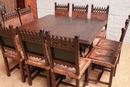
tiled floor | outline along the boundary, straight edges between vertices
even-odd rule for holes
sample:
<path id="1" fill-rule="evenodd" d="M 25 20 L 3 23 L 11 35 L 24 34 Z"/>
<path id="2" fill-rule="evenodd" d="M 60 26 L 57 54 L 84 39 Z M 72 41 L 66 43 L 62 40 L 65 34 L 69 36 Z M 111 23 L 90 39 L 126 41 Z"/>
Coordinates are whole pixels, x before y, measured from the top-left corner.
<path id="1" fill-rule="evenodd" d="M 5 71 L 3 60 L 0 52 L 0 87 L 47 87 L 46 83 L 46 79 L 45 78 L 37 77 L 33 80 L 33 85 L 31 86 L 28 85 L 27 81 L 24 83 L 21 82 L 20 75 L 20 71 L 17 69 L 16 69 L 12 72 L 10 77 L 7 77 Z M 130 87 L 130 62 L 129 64 L 130 60 L 130 44 L 128 45 L 129 44 L 125 44 L 124 46 L 123 44 L 122 50 L 120 62 L 117 67 L 117 71 L 116 75 L 113 79 L 112 87 Z M 88 86 L 85 87 L 107 87 L 107 85 L 97 83 L 97 84 L 90 82 Z M 104 80 L 108 80 L 108 77 L 106 77 L 110 74 L 107 72 L 105 72 L 102 77 L 101 79 Z M 90 75 L 91 77 L 95 77 L 97 75 L 96 73 L 98 72 L 93 71 L 89 71 L 91 72 Z M 73 80 L 69 78 L 68 77 L 66 81 L 74 83 L 74 80 Z M 58 87 L 67 87 L 69 86 L 61 85 Z M 10 62 L 13 66 L 13 63 L 10 59 Z M 81 84 L 83 83 L 82 78 L 81 83 Z"/>

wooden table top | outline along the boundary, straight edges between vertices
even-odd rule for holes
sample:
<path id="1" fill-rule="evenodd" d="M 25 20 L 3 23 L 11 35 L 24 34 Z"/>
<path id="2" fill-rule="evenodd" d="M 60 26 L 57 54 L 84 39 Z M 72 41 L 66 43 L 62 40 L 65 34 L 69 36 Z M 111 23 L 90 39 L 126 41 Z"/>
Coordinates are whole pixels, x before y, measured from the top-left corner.
<path id="1" fill-rule="evenodd" d="M 81 43 L 85 44 L 90 45 L 96 37 L 100 32 L 105 25 L 106 25 L 107 21 L 95 20 L 87 19 L 75 18 L 71 17 L 59 16 L 52 15 L 48 15 L 46 16 L 45 16 L 29 23 L 21 26 L 20 29 L 23 29 L 35 31 L 39 31 L 40 29 L 44 29 L 46 31 L 50 31 L 51 34 L 55 35 L 64 36 L 72 38 L 76 35 L 80 36 L 80 43 Z"/>

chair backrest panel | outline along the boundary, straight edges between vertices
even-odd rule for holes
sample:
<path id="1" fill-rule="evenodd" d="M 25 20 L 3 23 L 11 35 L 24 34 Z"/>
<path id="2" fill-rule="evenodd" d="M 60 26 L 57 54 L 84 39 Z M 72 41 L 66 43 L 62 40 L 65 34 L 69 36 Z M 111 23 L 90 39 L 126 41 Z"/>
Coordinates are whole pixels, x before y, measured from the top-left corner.
<path id="1" fill-rule="evenodd" d="M 25 48 L 26 52 L 39 55 L 44 55 L 43 52 L 42 45 L 34 43 L 27 42 L 23 42 L 23 44 Z"/>
<path id="2" fill-rule="evenodd" d="M 10 28 L 2 27 L 2 24 L 0 27 L 0 38 L 2 46 L 7 47 L 14 49 L 15 49 L 14 41 L 13 37 L 14 39 L 14 34 Z"/>
<path id="3" fill-rule="evenodd" d="M 18 51 L 17 46 L 15 42 L 15 39 L 14 39 L 16 35 L 16 33 L 14 29 L 13 30 L 13 25 L 9 25 L 9 28 L 5 27 L 2 27 L 2 24 L 0 24 L 0 43 L 3 56 L 5 52 L 12 52 L 17 53 L 18 56 L 20 56 L 19 52 Z"/>
<path id="4" fill-rule="evenodd" d="M 18 11 L 20 16 L 21 24 L 23 25 L 28 23 L 34 20 L 33 14 L 31 10 L 31 6 L 26 7 L 28 8 L 18 9 Z"/>
<path id="5" fill-rule="evenodd" d="M 104 20 L 108 20 L 109 10 L 109 6 L 105 7 L 94 7 L 92 4 L 91 7 L 91 19 Z"/>
<path id="6" fill-rule="evenodd" d="M 72 38 L 63 37 L 59 36 L 49 35 L 49 34 L 47 31 L 46 33 L 48 48 L 49 52 L 48 52 L 50 57 L 51 67 L 55 66 L 54 65 L 54 63 L 65 65 L 71 67 L 77 68 L 78 71 L 79 67 L 78 69 L 79 62 L 79 56 L 78 52 L 79 42 L 78 43 L 79 39 L 76 35 L 75 38 L 72 39 Z"/>
<path id="7" fill-rule="evenodd" d="M 55 15 L 58 16 L 69 16 L 69 3 L 67 4 L 57 4 L 55 1 Z"/>
<path id="8" fill-rule="evenodd" d="M 88 12 L 88 5 L 84 6 L 76 5 L 75 7 L 73 3 L 72 5 L 72 17 L 81 18 L 87 18 Z"/>
<path id="9" fill-rule="evenodd" d="M 21 26 L 21 24 L 18 13 L 15 9 L 14 11 L 7 13 L 2 13 L 2 17 L 5 27 L 9 28 L 9 26 L 10 24 L 14 26 L 12 27 Z"/>
<path id="10" fill-rule="evenodd" d="M 42 30 L 39 31 L 41 32 L 35 32 L 27 30 L 22 29 L 24 30 L 18 28 L 17 26 L 17 31 L 19 36 L 21 47 L 22 45 L 23 53 L 24 55 L 26 60 L 30 59 L 29 58 L 29 56 L 31 56 L 35 58 L 38 58 L 42 60 L 45 60 L 46 65 L 49 65 L 49 62 L 47 58 L 46 47 L 45 48 L 46 44 L 45 42 L 44 31 Z"/>
<path id="11" fill-rule="evenodd" d="M 60 49 L 55 48 L 51 48 L 51 52 L 54 59 L 64 61 L 75 64 L 75 53 L 71 51 L 68 51 Z M 63 57 L 63 55 L 64 55 L 64 56 Z"/>
<path id="12" fill-rule="evenodd" d="M 12 38 L 9 38 L 1 36 L 0 37 L 2 44 L 4 47 L 15 48 L 14 45 Z"/>

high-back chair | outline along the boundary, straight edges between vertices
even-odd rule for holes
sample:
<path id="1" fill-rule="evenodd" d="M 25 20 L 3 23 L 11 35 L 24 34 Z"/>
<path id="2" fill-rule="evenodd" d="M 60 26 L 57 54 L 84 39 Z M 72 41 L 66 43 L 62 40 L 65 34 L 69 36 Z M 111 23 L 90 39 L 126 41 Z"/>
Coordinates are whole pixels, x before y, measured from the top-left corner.
<path id="1" fill-rule="evenodd" d="M 4 59 L 5 67 L 7 75 L 7 76 L 11 76 L 11 71 L 17 68 L 19 69 L 20 66 L 20 70 L 22 82 L 25 82 L 24 67 L 24 59 L 23 57 L 18 50 L 15 39 L 14 39 L 16 35 L 15 31 L 14 30 L 12 25 L 9 25 L 9 28 L 3 27 L 2 26 L 0 23 L 0 45 L 2 53 L 3 59 Z M 14 64 L 16 65 L 12 67 L 10 63 L 9 64 L 8 60 L 11 59 L 17 62 L 17 64 Z"/>
<path id="2" fill-rule="evenodd" d="M 91 6 L 91 17 L 89 18 L 96 20 L 104 20 L 108 21 L 109 10 L 109 6 L 105 7 L 100 7 L 92 5 Z M 106 35 L 107 25 L 105 25 L 105 29 L 102 30 L 97 37 L 100 38 L 106 38 Z"/>
<path id="3" fill-rule="evenodd" d="M 58 16 L 69 16 L 69 3 L 67 4 L 57 4 L 55 1 L 55 15 Z"/>
<path id="4" fill-rule="evenodd" d="M 50 78 L 50 72 L 49 74 L 50 70 L 49 72 L 50 69 L 49 62 L 46 49 L 46 44 L 45 39 L 44 32 L 45 31 L 41 30 L 38 32 L 28 31 L 30 30 L 19 29 L 17 26 L 17 31 L 19 38 L 20 44 L 23 51 L 23 53 L 25 60 L 26 70 L 27 68 L 28 84 L 31 85 L 32 85 L 32 81 L 34 77 L 40 73 L 40 71 L 46 70 L 47 83 L 48 87 L 51 87 Z M 29 67 L 34 67 L 33 66 L 38 68 L 33 72 L 36 72 L 36 74 L 32 75 L 34 73 L 30 72 L 33 70 Z"/>
<path id="5" fill-rule="evenodd" d="M 88 5 L 84 6 L 80 5 L 76 5 L 72 4 L 72 17 L 79 18 L 83 18 L 87 19 L 88 13 Z"/>
<path id="6" fill-rule="evenodd" d="M 28 23 L 34 20 L 33 14 L 31 10 L 31 6 L 28 6 L 28 7 L 20 9 L 20 8 L 17 9 L 20 17 L 21 24 L 23 25 Z"/>
<path id="7" fill-rule="evenodd" d="M 120 52 L 124 39 L 125 35 L 125 33 L 122 33 L 120 36 L 120 37 L 119 41 L 107 39 L 103 38 L 99 40 L 97 44 L 95 46 L 107 49 L 117 51 L 118 52 Z M 127 30 L 129 25 L 130 19 L 127 19 L 125 22 L 125 27 L 127 32 Z M 119 53 L 119 54 L 120 54 L 121 53 Z M 119 58 L 120 60 L 120 57 Z"/>
<path id="8" fill-rule="evenodd" d="M 112 85 L 113 76 L 115 76 L 116 70 L 116 69 L 120 55 L 119 52 L 113 50 L 102 48 L 104 47 L 99 47 L 95 46 L 89 53 L 87 56 L 87 58 L 91 59 L 92 63 L 95 64 L 97 65 L 95 66 L 99 66 L 97 67 L 103 71 L 101 72 L 96 80 L 94 79 L 89 79 L 93 81 L 94 81 L 108 85 L 108 87 L 111 87 Z M 100 79 L 102 75 L 105 70 L 110 72 L 109 81 L 108 82 L 102 81 Z M 122 32 L 121 36 L 124 37 L 124 36 L 126 32 L 126 28 L 122 28 L 121 30 Z"/>
<path id="9" fill-rule="evenodd" d="M 3 20 L 4 26 L 8 28 L 10 24 L 13 25 L 14 29 L 16 26 L 21 26 L 21 24 L 18 13 L 15 9 L 14 11 L 7 13 L 2 13 L 2 15 L 1 15 Z"/>
<path id="10" fill-rule="evenodd" d="M 68 76 L 72 78 L 76 79 L 76 86 L 74 87 L 79 87 L 80 84 L 79 83 L 80 79 L 82 74 L 86 71 L 85 76 L 85 84 L 88 80 L 88 73 L 87 75 L 88 68 L 90 64 L 90 60 L 89 60 L 86 58 L 80 58 L 79 51 L 78 53 L 79 45 L 79 38 L 80 37 L 76 36 L 73 38 L 61 37 L 60 35 L 59 37 L 54 35 L 50 35 L 49 32 L 46 32 L 47 44 L 48 50 L 48 54 L 50 59 L 51 71 L 52 83 L 53 87 L 56 87 L 57 86 L 56 81 L 56 74 L 59 74 L 64 76 Z M 72 84 L 71 85 L 72 87 Z"/>
<path id="11" fill-rule="evenodd" d="M 87 19 L 88 15 L 88 5 L 82 6 L 84 5 L 76 5 L 72 4 L 72 17 L 76 18 L 80 18 Z M 83 44 L 83 47 L 81 43 L 80 46 L 80 55 L 83 56 L 85 55 L 86 54 L 85 49 L 86 51 L 86 48 Z M 83 51 L 84 49 L 84 53 Z M 83 55 L 83 54 L 84 54 L 84 55 Z"/>

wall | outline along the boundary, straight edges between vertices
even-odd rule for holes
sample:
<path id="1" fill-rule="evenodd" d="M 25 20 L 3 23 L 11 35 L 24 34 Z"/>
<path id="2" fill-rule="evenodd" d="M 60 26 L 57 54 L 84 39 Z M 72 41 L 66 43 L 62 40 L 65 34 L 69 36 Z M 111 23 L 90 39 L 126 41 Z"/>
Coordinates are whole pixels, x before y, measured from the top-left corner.
<path id="1" fill-rule="evenodd" d="M 119 38 L 121 31 L 120 29 L 123 27 L 124 27 L 124 23 L 126 19 L 130 13 L 130 0 L 37 0 L 38 18 L 39 16 L 39 18 L 49 14 L 54 14 L 54 2 L 61 3 L 65 4 L 69 2 L 70 4 L 70 8 L 71 10 L 72 3 L 79 5 L 83 5 L 88 4 L 89 6 L 89 13 L 91 10 L 91 4 L 94 4 L 96 6 L 103 6 L 107 7 L 105 6 L 109 5 L 109 15 L 107 33 L 107 37 L 108 39 L 119 40 Z M 124 43 L 126 43 L 130 44 L 130 27 L 129 27 L 126 34 L 125 38 Z M 89 16 L 90 18 L 90 13 Z"/>

